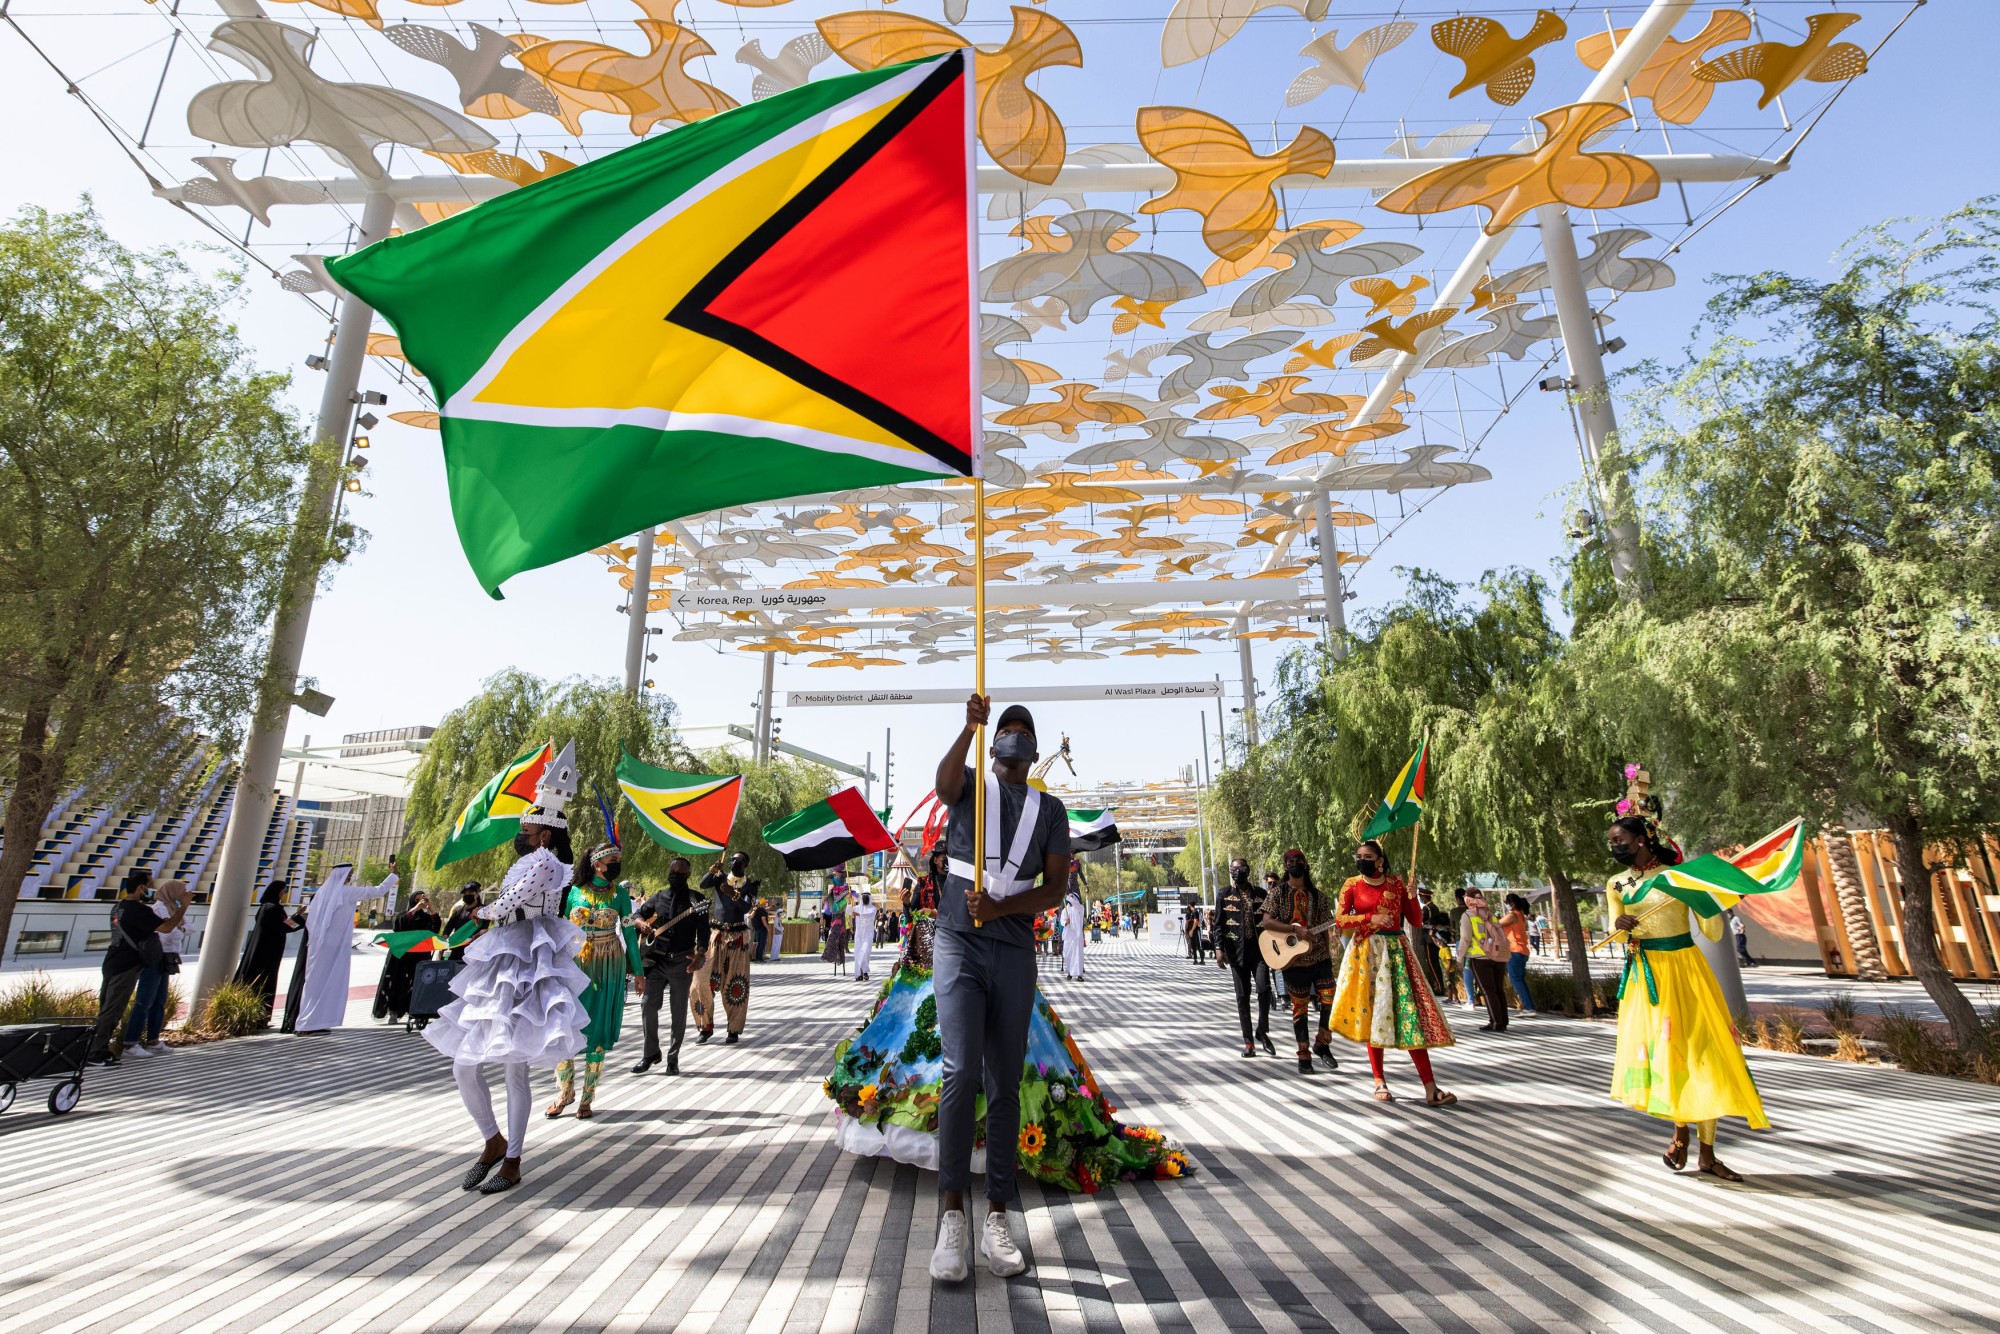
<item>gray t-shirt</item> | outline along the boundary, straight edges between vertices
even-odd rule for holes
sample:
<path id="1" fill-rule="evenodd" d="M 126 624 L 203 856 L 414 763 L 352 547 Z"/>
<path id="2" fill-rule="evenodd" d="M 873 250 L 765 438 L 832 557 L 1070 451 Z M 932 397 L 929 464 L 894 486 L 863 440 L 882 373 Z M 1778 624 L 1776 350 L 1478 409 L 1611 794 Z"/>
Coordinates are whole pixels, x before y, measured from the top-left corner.
<path id="1" fill-rule="evenodd" d="M 954 873 L 948 877 L 938 908 L 938 923 L 941 929 L 968 932 L 976 931 L 999 942 L 1030 950 L 1034 949 L 1033 918 L 1027 915 L 1011 915 L 975 928 L 965 903 L 965 894 L 971 887 L 970 881 Z M 1046 856 L 1052 853 L 1067 859 L 1071 850 L 1066 810 L 1061 801 L 1044 792 L 1035 830 L 1016 873 L 1022 878 L 1040 880 Z M 951 805 L 946 835 L 946 853 L 955 861 L 973 863 L 974 771 L 967 766 L 961 797 Z M 1029 790 L 1028 786 L 998 783 L 1000 848 L 1002 858 L 1010 853 Z M 987 819 L 994 819 L 997 813 L 989 807 Z"/>

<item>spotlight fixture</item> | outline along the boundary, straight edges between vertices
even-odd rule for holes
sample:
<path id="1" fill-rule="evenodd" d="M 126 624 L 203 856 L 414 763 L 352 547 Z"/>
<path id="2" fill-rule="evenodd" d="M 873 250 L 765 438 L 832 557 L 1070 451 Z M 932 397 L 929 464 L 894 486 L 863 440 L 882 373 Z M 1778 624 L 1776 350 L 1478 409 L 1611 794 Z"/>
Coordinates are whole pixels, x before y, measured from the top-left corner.
<path id="1" fill-rule="evenodd" d="M 386 394 L 380 391 L 362 391 L 352 396 L 352 401 L 360 405 L 373 406 L 379 406 L 386 405 L 387 400 Z"/>
<path id="2" fill-rule="evenodd" d="M 1538 389 L 1545 392 L 1555 392 L 1574 388 L 1574 383 L 1569 377 L 1552 376 L 1540 380 L 1537 384 Z"/>
<path id="3" fill-rule="evenodd" d="M 1606 354 L 1616 354 L 1622 351 L 1626 346 L 1626 341 L 1622 337 L 1614 336 L 1600 345 L 1600 350 Z"/>
<path id="4" fill-rule="evenodd" d="M 324 355 L 312 354 L 305 357 L 305 365 L 310 369 L 324 372 L 328 367 L 328 360 Z"/>
<path id="5" fill-rule="evenodd" d="M 357 423 L 363 431 L 372 430 L 378 423 L 379 419 L 372 413 L 363 412 L 358 416 Z"/>
<path id="6" fill-rule="evenodd" d="M 359 477 L 350 477 L 345 484 L 345 490 L 349 492 L 354 492 L 359 493 L 362 489 L 362 485 Z"/>
<path id="7" fill-rule="evenodd" d="M 356 436 L 353 442 L 354 448 L 361 450 L 369 449 L 371 443 L 369 437 L 365 434 Z"/>
<path id="8" fill-rule="evenodd" d="M 347 466 L 357 472 L 361 471 L 367 467 L 367 458 L 359 456 L 352 456 L 347 461 Z"/>

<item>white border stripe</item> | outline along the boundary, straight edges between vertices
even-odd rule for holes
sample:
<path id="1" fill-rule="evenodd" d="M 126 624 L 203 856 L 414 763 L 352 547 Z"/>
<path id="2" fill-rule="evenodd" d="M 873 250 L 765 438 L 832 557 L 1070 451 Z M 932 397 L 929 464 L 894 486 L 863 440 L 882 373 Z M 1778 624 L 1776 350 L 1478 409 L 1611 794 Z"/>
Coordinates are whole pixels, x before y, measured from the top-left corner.
<path id="1" fill-rule="evenodd" d="M 529 425 L 559 426 L 656 425 L 663 416 L 670 421 L 676 415 L 665 409 L 551 408 L 477 402 L 478 395 L 488 387 L 511 357 L 552 315 L 621 258 L 671 219 L 733 181 L 821 134 L 897 100 L 911 92 L 939 63 L 934 60 L 917 66 L 840 103 L 759 145 L 640 221 L 552 292 L 498 344 L 480 370 L 441 407 L 441 416 Z M 750 419 L 706 415 L 711 424 L 701 428 L 734 434 L 779 435 L 774 423 L 757 422 L 754 433 L 746 429 Z M 799 429 L 798 437 L 860 453 L 863 442 Z M 918 449 L 897 450 L 893 461 L 907 466 L 912 454 L 936 463 Z"/>

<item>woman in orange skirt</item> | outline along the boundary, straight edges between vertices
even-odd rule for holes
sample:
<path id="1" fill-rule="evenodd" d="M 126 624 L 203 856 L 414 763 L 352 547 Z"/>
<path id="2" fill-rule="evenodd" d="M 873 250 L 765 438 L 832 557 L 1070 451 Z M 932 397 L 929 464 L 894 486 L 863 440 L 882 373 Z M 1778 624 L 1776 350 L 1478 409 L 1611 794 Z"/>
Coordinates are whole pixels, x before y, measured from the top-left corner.
<path id="1" fill-rule="evenodd" d="M 1409 948 L 1403 929 L 1406 924 L 1421 929 L 1421 908 L 1401 878 L 1388 874 L 1385 853 L 1372 839 L 1358 846 L 1355 859 L 1359 874 L 1345 881 L 1335 905 L 1335 923 L 1350 937 L 1333 1006 L 1332 1031 L 1367 1047 L 1376 1101 L 1391 1101 L 1382 1053 L 1388 1047 L 1408 1051 L 1425 1090 L 1425 1104 L 1436 1108 L 1456 1102 L 1456 1096 L 1437 1087 L 1427 1050 L 1454 1044 L 1453 1035 Z"/>

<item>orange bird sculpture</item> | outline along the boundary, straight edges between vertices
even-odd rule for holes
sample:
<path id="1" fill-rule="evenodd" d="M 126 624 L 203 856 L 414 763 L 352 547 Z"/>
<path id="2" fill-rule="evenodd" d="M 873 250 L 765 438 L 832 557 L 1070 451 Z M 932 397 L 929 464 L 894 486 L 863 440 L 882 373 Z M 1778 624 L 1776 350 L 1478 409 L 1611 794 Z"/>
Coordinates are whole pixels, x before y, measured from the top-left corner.
<path id="1" fill-rule="evenodd" d="M 1833 38 L 1860 19 L 1858 14 L 1839 12 L 1810 15 L 1807 19 L 1808 33 L 1806 40 L 1796 45 L 1767 41 L 1746 46 L 1695 66 L 1692 77 L 1707 83 L 1747 80 L 1757 82 L 1763 90 L 1757 108 L 1762 109 L 1800 79 L 1821 83 L 1844 82 L 1867 71 L 1867 57 L 1862 48 L 1852 43 L 1834 43 Z"/>
<path id="2" fill-rule="evenodd" d="M 1707 108 L 1714 92 L 1714 83 L 1697 77 L 1695 71 L 1709 49 L 1748 38 L 1753 30 L 1750 18 L 1739 10 L 1719 9 L 1712 12 L 1703 28 L 1692 40 L 1682 42 L 1669 37 L 1625 82 L 1631 96 L 1648 98 L 1656 115 L 1665 122 L 1683 125 L 1691 123 Z M 1622 29 L 1612 32 L 1593 34 L 1576 42 L 1577 56 L 1588 68 L 1601 71 L 1617 47 L 1625 41 L 1631 30 Z"/>
<path id="3" fill-rule="evenodd" d="M 1269 236 L 1280 218 L 1275 188 L 1279 179 L 1293 174 L 1325 178 L 1335 163 L 1334 143 L 1324 132 L 1309 126 L 1302 127 L 1288 146 L 1269 156 L 1257 154 L 1241 131 L 1224 119 L 1186 107 L 1157 106 L 1139 108 L 1136 124 L 1140 144 L 1149 155 L 1174 170 L 1176 183 L 1168 193 L 1142 204 L 1139 211 L 1151 215 L 1185 207 L 1203 217 L 1203 240 L 1215 254 L 1229 260 L 1244 257 Z"/>
<path id="4" fill-rule="evenodd" d="M 1465 74 L 1447 96 L 1454 97 L 1483 84 L 1489 98 L 1500 105 L 1514 106 L 1527 94 L 1537 76 L 1532 52 L 1563 38 L 1567 33 L 1566 23 L 1550 10 L 1539 10 L 1529 30 L 1520 38 L 1513 38 L 1499 21 L 1485 17 L 1464 15 L 1433 24 L 1431 35 L 1435 46 L 1444 53 L 1462 60 Z"/>
<path id="5" fill-rule="evenodd" d="M 564 87 L 586 100 L 594 109 L 626 112 L 632 135 L 643 135 L 662 121 L 689 123 L 737 106 L 735 99 L 725 92 L 686 73 L 683 66 L 694 59 L 714 54 L 713 48 L 693 30 L 654 19 L 636 20 L 636 25 L 649 36 L 649 49 L 642 55 L 601 43 L 585 41 L 551 41 L 522 50 L 516 57 L 525 69 L 547 83 Z M 593 97 L 605 99 L 607 105 L 598 106 Z"/>
<path id="6" fill-rule="evenodd" d="M 1408 214 L 1427 214 L 1476 205 L 1489 210 L 1484 231 L 1495 236 L 1522 215 L 1543 204 L 1559 203 L 1578 208 L 1615 208 L 1652 199 L 1658 195 L 1660 180 L 1657 170 L 1642 158 L 1622 153 L 1585 151 L 1585 144 L 1597 133 L 1629 118 L 1624 108 L 1612 103 L 1578 103 L 1536 116 L 1547 133 L 1541 146 L 1529 152 L 1490 155 L 1447 164 L 1395 188 L 1376 202 L 1384 210 Z"/>

